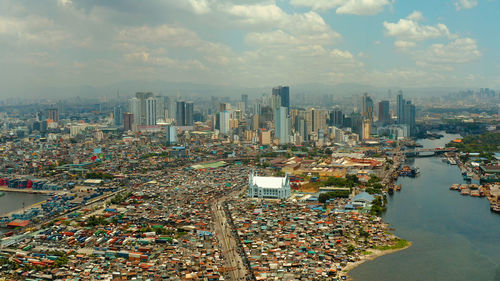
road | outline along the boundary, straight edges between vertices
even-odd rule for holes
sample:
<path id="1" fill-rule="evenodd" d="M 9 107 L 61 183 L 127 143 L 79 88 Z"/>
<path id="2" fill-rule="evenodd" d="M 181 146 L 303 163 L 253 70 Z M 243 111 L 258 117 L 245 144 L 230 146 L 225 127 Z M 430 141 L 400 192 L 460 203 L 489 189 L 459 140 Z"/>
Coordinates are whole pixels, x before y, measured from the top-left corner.
<path id="1" fill-rule="evenodd" d="M 226 266 L 225 266 L 228 273 L 232 280 L 246 280 L 247 271 L 237 250 L 237 244 L 232 232 L 233 230 L 230 226 L 226 217 L 223 207 L 224 202 L 231 197 L 236 196 L 245 191 L 243 189 L 234 191 L 228 195 L 221 198 L 215 201 L 212 206 L 212 211 L 214 215 L 214 224 L 215 232 L 225 258 Z"/>

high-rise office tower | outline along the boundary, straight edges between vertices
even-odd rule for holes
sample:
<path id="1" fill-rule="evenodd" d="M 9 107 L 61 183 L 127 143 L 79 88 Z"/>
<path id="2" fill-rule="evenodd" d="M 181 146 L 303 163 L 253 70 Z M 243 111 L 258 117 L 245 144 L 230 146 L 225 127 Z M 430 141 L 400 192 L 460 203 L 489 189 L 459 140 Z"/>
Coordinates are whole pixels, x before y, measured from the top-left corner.
<path id="1" fill-rule="evenodd" d="M 47 118 L 53 120 L 54 122 L 58 122 L 59 120 L 59 112 L 57 108 L 49 108 L 47 111 Z"/>
<path id="2" fill-rule="evenodd" d="M 157 96 L 156 97 L 156 113 L 157 119 L 165 119 L 165 103 L 166 97 L 164 96 L 159 95 Z"/>
<path id="3" fill-rule="evenodd" d="M 280 144 L 285 144 L 289 143 L 290 135 L 290 121 L 288 115 L 288 108 L 282 106 L 276 109 L 275 124 L 276 137 L 280 140 Z"/>
<path id="4" fill-rule="evenodd" d="M 58 114 L 60 115 L 64 115 L 64 113 L 65 103 L 61 100 L 60 100 L 56 103 L 56 107 L 58 110 Z"/>
<path id="5" fill-rule="evenodd" d="M 226 111 L 230 111 L 231 107 L 232 106 L 228 103 L 220 103 L 219 106 L 219 112 Z"/>
<path id="6" fill-rule="evenodd" d="M 185 102 L 183 101 L 177 101 L 176 104 L 176 116 L 177 126 L 186 126 L 185 117 Z"/>
<path id="7" fill-rule="evenodd" d="M 373 121 L 373 100 L 369 97 L 367 93 L 365 93 L 362 98 L 362 114 L 363 116 L 371 121 Z"/>
<path id="8" fill-rule="evenodd" d="M 295 130 L 301 137 L 303 142 L 308 140 L 308 135 L 307 124 L 303 116 L 298 116 L 295 120 L 295 126 L 294 124 Z"/>
<path id="9" fill-rule="evenodd" d="M 139 101 L 140 108 L 138 112 L 137 111 L 138 115 L 134 115 L 134 119 L 136 124 L 139 125 L 145 125 L 146 123 L 146 100 L 149 98 L 154 97 L 153 93 L 149 92 L 136 92 L 136 97 Z"/>
<path id="10" fill-rule="evenodd" d="M 343 112 L 339 109 L 335 109 L 331 111 L 329 115 L 330 119 L 329 120 L 329 124 L 332 126 L 338 127 L 339 128 L 343 126 L 344 120 L 344 116 Z"/>
<path id="11" fill-rule="evenodd" d="M 171 119 L 175 119 L 176 117 L 176 103 L 174 98 L 169 96 L 166 96 L 165 99 L 165 108 L 167 109 L 168 113 L 168 118 Z"/>
<path id="12" fill-rule="evenodd" d="M 411 101 L 406 101 L 405 106 L 404 104 L 405 124 L 409 125 L 410 135 L 413 135 L 415 131 L 415 124 L 416 114 L 415 105 L 412 104 Z"/>
<path id="13" fill-rule="evenodd" d="M 281 101 L 281 104 L 279 104 L 283 107 L 286 107 L 289 111 L 290 107 L 290 101 L 289 90 L 289 86 L 279 86 L 272 89 L 272 95 L 275 96 L 279 96 Z"/>
<path id="14" fill-rule="evenodd" d="M 273 110 L 272 108 L 268 106 L 263 106 L 265 107 L 261 107 L 261 114 L 258 116 L 260 117 L 259 126 L 261 128 L 265 128 L 267 122 L 272 122 L 273 118 Z"/>
<path id="15" fill-rule="evenodd" d="M 133 130 L 134 119 L 134 115 L 131 113 L 123 113 L 123 117 L 124 131 L 129 131 Z"/>
<path id="16" fill-rule="evenodd" d="M 390 106 L 389 101 L 380 101 L 378 105 L 378 122 L 384 125 L 390 123 L 390 119 L 389 106 Z"/>
<path id="17" fill-rule="evenodd" d="M 157 102 L 156 98 L 152 97 L 150 97 L 146 99 L 146 110 L 145 115 L 146 119 L 145 121 L 145 125 L 151 126 L 156 125 L 157 116 L 156 113 L 157 107 L 156 102 Z"/>
<path id="18" fill-rule="evenodd" d="M 310 124 L 311 132 L 318 133 L 318 130 L 321 129 L 325 131 L 326 131 L 327 127 L 328 110 L 322 109 L 316 109 L 312 108 L 307 111 L 308 115 L 311 115 L 305 120 Z M 309 120 L 307 119 L 310 118 Z"/>
<path id="19" fill-rule="evenodd" d="M 121 106 L 117 105 L 119 106 L 115 106 L 113 112 L 114 121 L 114 125 L 119 127 L 120 126 L 123 124 L 123 116 Z"/>
<path id="20" fill-rule="evenodd" d="M 129 100 L 129 110 L 128 110 L 133 116 L 134 124 L 138 125 L 142 125 L 139 123 L 141 116 L 141 100 L 135 97 L 130 99 Z"/>
<path id="21" fill-rule="evenodd" d="M 404 113 L 406 103 L 403 97 L 403 92 L 400 90 L 397 96 L 397 123 L 400 124 L 406 124 L 405 119 L 405 111 Z"/>
<path id="22" fill-rule="evenodd" d="M 362 122 L 362 128 L 361 137 L 363 140 L 367 140 L 370 139 L 371 121 L 369 119 L 365 118 Z"/>
<path id="23" fill-rule="evenodd" d="M 166 140 L 168 145 L 176 144 L 177 142 L 177 130 L 176 126 L 172 125 L 168 125 L 167 127 L 166 125 Z"/>
<path id="24" fill-rule="evenodd" d="M 220 133 L 227 135 L 229 134 L 230 130 L 230 112 L 226 110 L 222 111 L 219 114 L 220 122 L 219 120 Z"/>
<path id="25" fill-rule="evenodd" d="M 194 110 L 194 103 L 192 102 L 186 102 L 185 105 L 185 126 L 193 126 L 194 124 L 193 118 Z"/>
<path id="26" fill-rule="evenodd" d="M 248 95 L 244 94 L 242 95 L 241 96 L 241 100 L 244 104 L 244 107 L 243 112 L 246 113 L 248 112 Z"/>

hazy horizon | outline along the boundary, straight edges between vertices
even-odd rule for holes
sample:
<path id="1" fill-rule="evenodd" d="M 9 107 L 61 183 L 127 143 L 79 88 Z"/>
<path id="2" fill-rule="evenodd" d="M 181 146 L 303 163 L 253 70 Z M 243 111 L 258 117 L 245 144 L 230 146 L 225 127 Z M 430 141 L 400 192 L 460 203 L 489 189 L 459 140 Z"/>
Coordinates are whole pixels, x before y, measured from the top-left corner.
<path id="1" fill-rule="evenodd" d="M 438 3 L 434 1 L 405 2 L 384 0 L 283 0 L 278 1 L 260 0 L 196 0 L 176 1 L 172 0 L 139 2 L 127 0 L 113 1 L 43 0 L 39 1 L 0 1 L 0 63 L 2 67 L 0 98 L 91 95 L 121 92 L 126 95 L 138 90 L 166 91 L 173 95 L 177 91 L 210 94 L 202 87 L 209 85 L 214 93 L 237 90 L 236 95 L 245 93 L 244 89 L 268 89 L 276 85 L 289 85 L 297 90 L 313 84 L 311 91 L 345 90 L 341 94 L 363 91 L 382 91 L 386 89 L 414 89 L 414 94 L 425 94 L 425 89 L 434 89 L 439 92 L 484 88 L 500 89 L 500 56 L 496 51 L 500 39 L 493 34 L 500 23 L 495 11 L 500 10 L 499 1 L 451 0 Z"/>

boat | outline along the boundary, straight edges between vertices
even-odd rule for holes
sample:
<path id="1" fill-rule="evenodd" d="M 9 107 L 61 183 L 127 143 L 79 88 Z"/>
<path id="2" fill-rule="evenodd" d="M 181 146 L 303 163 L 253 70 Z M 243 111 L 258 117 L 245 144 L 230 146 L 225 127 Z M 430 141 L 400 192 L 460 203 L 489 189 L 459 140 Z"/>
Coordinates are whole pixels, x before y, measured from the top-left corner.
<path id="1" fill-rule="evenodd" d="M 408 166 L 403 166 L 399 172 L 399 174 L 400 176 L 415 177 L 419 172 L 418 168 L 412 168 Z"/>
<path id="2" fill-rule="evenodd" d="M 479 190 L 475 189 L 476 190 L 471 190 L 470 193 L 471 196 L 474 197 L 480 197 L 480 193 Z"/>
<path id="3" fill-rule="evenodd" d="M 1 192 L 0 190 L 0 197 L 4 196 L 5 194 L 5 192 Z"/>
<path id="4" fill-rule="evenodd" d="M 401 191 L 401 184 L 397 185 L 395 185 L 394 188 L 396 191 Z"/>
<path id="5" fill-rule="evenodd" d="M 391 195 L 395 192 L 394 191 L 393 187 L 389 187 L 388 190 L 388 194 Z"/>
<path id="6" fill-rule="evenodd" d="M 470 191 L 471 192 L 467 187 L 466 189 L 462 189 L 461 191 L 461 195 L 470 195 Z"/>
<path id="7" fill-rule="evenodd" d="M 498 213 L 500 213 L 500 204 L 498 203 L 491 203 L 490 207 L 491 211 Z"/>
<path id="8" fill-rule="evenodd" d="M 459 190 L 460 184 L 453 184 L 450 186 L 450 190 Z"/>

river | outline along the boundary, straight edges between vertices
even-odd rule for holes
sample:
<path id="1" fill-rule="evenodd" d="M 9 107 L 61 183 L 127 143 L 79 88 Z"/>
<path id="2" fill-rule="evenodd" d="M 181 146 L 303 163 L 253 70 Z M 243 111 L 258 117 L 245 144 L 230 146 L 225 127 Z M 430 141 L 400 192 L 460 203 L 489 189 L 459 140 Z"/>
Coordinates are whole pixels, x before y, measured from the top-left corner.
<path id="1" fill-rule="evenodd" d="M 23 204 L 27 208 L 33 204 L 46 200 L 47 196 L 42 194 L 34 194 L 14 192 L 5 192 L 5 195 L 0 197 L 0 217 L 7 213 L 23 208 Z M 7 230 L 0 228 L 0 234 Z"/>
<path id="2" fill-rule="evenodd" d="M 500 281 L 500 215 L 491 212 L 487 198 L 477 198 L 462 196 L 458 192 L 449 190 L 451 183 L 464 183 L 459 168 L 442 162 L 438 156 L 428 158 L 416 158 L 412 165 L 420 168 L 420 175 L 415 178 L 401 178 L 397 181 L 402 185 L 402 190 L 388 198 L 388 208 L 382 218 L 395 229 L 394 233 L 400 237 L 412 241 L 413 245 L 408 249 L 378 258 L 361 265 L 350 272 L 350 276 L 356 281 L 387 281 L 396 280 L 419 281 L 428 280 L 445 281 L 468 281 L 473 280 Z M 445 134 L 444 138 L 437 140 L 420 140 L 419 142 L 427 148 L 442 146 L 458 136 Z"/>

